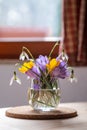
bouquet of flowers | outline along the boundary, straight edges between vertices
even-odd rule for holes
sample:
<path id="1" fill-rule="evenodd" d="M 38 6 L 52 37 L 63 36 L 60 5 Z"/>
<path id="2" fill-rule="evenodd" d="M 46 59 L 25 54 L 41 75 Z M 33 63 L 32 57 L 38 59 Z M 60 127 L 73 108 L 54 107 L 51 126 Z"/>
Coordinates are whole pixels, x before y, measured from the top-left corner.
<path id="1" fill-rule="evenodd" d="M 73 68 L 68 66 L 68 57 L 64 50 L 64 48 L 63 48 L 61 53 L 55 58 L 51 58 L 52 53 L 57 45 L 61 44 L 57 42 L 53 47 L 49 55 L 50 56 L 47 56 L 39 55 L 39 57 L 35 59 L 34 58 L 30 51 L 25 47 L 22 48 L 22 53 L 20 55 L 19 60 L 25 61 L 22 63 L 24 64 L 18 63 L 20 64 L 15 64 L 21 66 L 20 68 L 19 66 L 19 71 L 27 75 L 28 75 L 28 77 L 32 78 L 37 80 L 38 78 L 38 83 L 37 83 L 33 86 L 35 90 L 36 89 L 40 89 L 41 86 L 41 89 L 48 89 L 46 88 L 52 89 L 53 87 L 52 82 L 51 84 L 51 80 L 53 83 L 53 80 L 61 78 L 63 78 L 61 79 L 68 78 L 72 84 L 73 81 L 76 81 L 76 79 L 74 75 L 74 71 Z M 12 85 L 13 81 L 15 81 L 20 84 L 21 84 L 21 80 L 17 77 L 16 73 L 14 70 L 14 74 L 12 78 L 11 77 L 10 85 Z M 29 54 L 32 57 L 30 58 L 29 59 Z M 27 61 L 24 60 L 28 59 L 27 60 Z M 27 49 L 27 53 L 26 51 Z"/>
<path id="2" fill-rule="evenodd" d="M 58 89 L 58 85 L 57 82 L 59 78 L 65 79 L 63 78 L 70 78 L 68 79 L 72 82 L 77 80 L 76 79 L 74 75 L 74 71 L 73 68 L 69 67 L 68 64 L 68 57 L 64 50 L 64 48 L 62 48 L 62 52 L 56 57 L 55 58 L 51 58 L 52 52 L 54 51 L 55 47 L 59 45 L 60 43 L 59 42 L 55 43 L 49 55 L 47 56 L 39 55 L 38 58 L 34 59 L 34 58 L 30 51 L 25 47 L 22 48 L 22 53 L 20 55 L 19 59 L 23 61 L 23 62 L 24 63 L 20 64 L 19 71 L 25 74 L 33 80 L 32 92 L 33 94 L 33 101 L 32 101 L 35 105 L 36 99 L 37 101 L 38 102 L 43 104 L 50 104 L 47 106 L 56 106 L 51 104 L 48 98 L 48 101 L 45 103 L 43 102 L 45 102 L 43 98 L 40 101 L 38 98 L 38 93 L 37 95 L 38 90 L 44 90 L 49 89 L 50 92 L 51 94 L 49 98 L 52 97 L 52 95 L 56 94 L 58 94 L 51 91 L 50 90 L 54 90 Z M 14 72 L 14 74 L 11 80 L 10 85 L 12 85 L 13 81 L 15 81 L 20 84 L 21 84 L 21 82 L 17 75 L 16 76 L 16 72 Z M 58 100 L 58 96 L 53 96 L 54 101 L 54 102 Z M 31 95 L 30 91 L 29 90 L 29 95 Z M 28 57 L 30 56 L 31 58 Z M 42 93 L 41 96 L 43 95 Z M 45 96 L 46 98 L 46 93 Z M 35 92 L 36 90 L 36 94 Z M 29 98 L 31 98 L 30 96 Z M 25 60 L 26 59 L 28 60 Z M 47 93 L 48 95 L 48 92 Z"/>

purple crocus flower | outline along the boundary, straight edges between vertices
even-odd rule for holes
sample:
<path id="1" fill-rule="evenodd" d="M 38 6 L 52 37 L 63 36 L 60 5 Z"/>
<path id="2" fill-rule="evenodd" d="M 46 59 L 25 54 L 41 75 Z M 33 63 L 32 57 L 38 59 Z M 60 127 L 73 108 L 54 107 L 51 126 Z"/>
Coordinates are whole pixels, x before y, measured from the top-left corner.
<path id="1" fill-rule="evenodd" d="M 33 87 L 33 89 L 38 90 L 40 89 L 40 86 L 38 84 L 34 84 Z"/>
<path id="2" fill-rule="evenodd" d="M 61 61 L 58 67 L 55 68 L 52 73 L 52 76 L 58 78 L 62 78 L 63 79 L 69 76 L 69 72 L 68 71 L 66 62 L 62 61 Z"/>
<path id="3" fill-rule="evenodd" d="M 46 69 L 46 64 L 48 64 L 49 60 L 47 57 L 48 56 L 44 56 L 40 55 L 39 58 L 36 59 L 36 65 L 43 71 L 47 70 Z"/>
<path id="4" fill-rule="evenodd" d="M 27 75 L 33 78 L 40 78 L 41 74 L 39 69 L 36 65 L 31 68 L 33 69 L 29 69 L 26 73 Z"/>

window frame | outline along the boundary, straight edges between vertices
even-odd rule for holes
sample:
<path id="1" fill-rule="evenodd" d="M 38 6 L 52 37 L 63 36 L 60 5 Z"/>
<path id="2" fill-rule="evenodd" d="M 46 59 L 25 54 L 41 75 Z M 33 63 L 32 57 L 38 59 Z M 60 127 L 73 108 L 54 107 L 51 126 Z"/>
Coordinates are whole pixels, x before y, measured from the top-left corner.
<path id="1" fill-rule="evenodd" d="M 44 37 L 46 38 L 0 38 L 0 59 L 18 59 L 20 54 L 22 50 L 23 45 L 24 46 L 28 48 L 31 52 L 32 54 L 35 58 L 39 56 L 38 55 L 42 54 L 43 55 L 49 55 L 50 51 L 55 43 L 58 41 L 62 41 L 62 37 L 54 38 L 50 38 L 46 37 L 48 38 Z M 55 49 L 55 50 L 52 55 L 54 57 L 56 57 L 58 53 L 58 49 L 60 47 L 58 47 L 56 48 Z"/>
<path id="2" fill-rule="evenodd" d="M 23 37 L 23 39 L 19 33 L 19 37 L 20 36 L 19 38 L 16 34 L 16 37 L 13 33 L 13 37 L 4 37 L 4 34 L 3 37 L 0 37 L 0 59 L 3 60 L 13 60 L 18 59 L 20 54 L 22 50 L 23 45 L 24 46 L 28 48 L 31 52 L 34 57 L 36 57 L 41 54 L 44 55 L 49 55 L 49 53 L 55 43 L 58 41 L 62 42 L 63 40 L 63 38 L 61 34 L 62 34 L 63 28 L 62 28 L 64 26 L 62 24 L 60 37 L 44 37 L 46 36 L 38 37 Z M 56 57 L 58 53 L 58 49 L 60 47 L 58 47 L 56 48 L 55 49 L 55 50 L 52 55 L 52 57 Z M 63 0 L 62 0 L 62 2 L 63 4 Z M 6 33 L 8 33 L 7 31 Z"/>

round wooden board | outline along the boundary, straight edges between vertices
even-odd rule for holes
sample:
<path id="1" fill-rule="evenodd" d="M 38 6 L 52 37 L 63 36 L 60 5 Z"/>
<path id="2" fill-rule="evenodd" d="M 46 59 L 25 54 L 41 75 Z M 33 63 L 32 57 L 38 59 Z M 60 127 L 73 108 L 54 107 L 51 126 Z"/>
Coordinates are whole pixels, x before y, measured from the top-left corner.
<path id="1" fill-rule="evenodd" d="M 19 106 L 17 107 L 10 108 L 6 110 L 5 115 L 9 117 L 23 119 L 31 119 L 36 120 L 34 119 L 38 120 L 42 120 L 55 119 L 64 119 L 73 117 L 77 116 L 77 111 L 75 109 L 64 107 L 57 107 L 59 108 L 54 111 L 47 111 L 49 112 L 45 111 L 37 111 L 33 110 L 30 106 Z"/>

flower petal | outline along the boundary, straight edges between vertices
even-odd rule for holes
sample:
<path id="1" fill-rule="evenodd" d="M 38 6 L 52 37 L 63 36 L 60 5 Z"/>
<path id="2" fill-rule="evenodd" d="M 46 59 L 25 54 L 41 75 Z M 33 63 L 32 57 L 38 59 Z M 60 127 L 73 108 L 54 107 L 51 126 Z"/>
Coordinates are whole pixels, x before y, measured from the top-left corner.
<path id="1" fill-rule="evenodd" d="M 21 85 L 21 81 L 17 76 L 16 82 Z"/>
<path id="2" fill-rule="evenodd" d="M 11 86 L 12 85 L 14 80 L 14 76 L 13 76 L 10 81 L 9 85 Z"/>
<path id="3" fill-rule="evenodd" d="M 28 54 L 24 51 L 23 50 L 19 57 L 19 61 L 20 60 L 24 61 L 25 59 L 29 60 L 29 58 Z"/>

